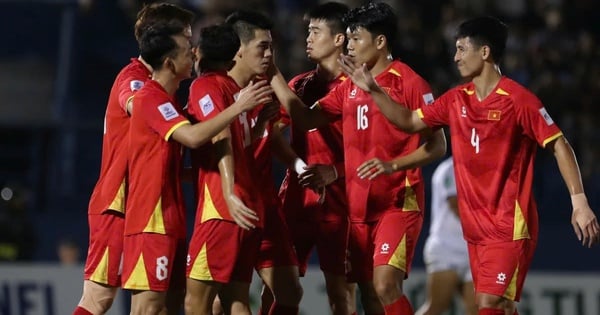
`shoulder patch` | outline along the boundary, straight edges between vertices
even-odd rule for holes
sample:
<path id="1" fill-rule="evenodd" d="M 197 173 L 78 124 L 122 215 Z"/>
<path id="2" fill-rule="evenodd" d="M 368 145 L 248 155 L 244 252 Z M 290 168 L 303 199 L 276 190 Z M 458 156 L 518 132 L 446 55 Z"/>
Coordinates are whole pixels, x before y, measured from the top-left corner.
<path id="1" fill-rule="evenodd" d="M 157 107 L 159 111 L 165 120 L 168 121 L 173 119 L 179 116 L 179 115 L 172 103 L 168 102 L 163 104 L 162 104 Z"/>
<path id="2" fill-rule="evenodd" d="M 434 98 L 432 93 L 425 93 L 427 94 L 423 94 L 422 97 L 425 104 L 426 105 L 428 105 L 434 102 Z"/>
<path id="3" fill-rule="evenodd" d="M 549 126 L 555 123 L 553 121 L 552 119 L 544 107 L 543 107 L 539 109 L 540 114 L 541 114 L 545 121 L 548 126 Z"/>
<path id="4" fill-rule="evenodd" d="M 136 91 L 140 89 L 144 86 L 144 82 L 139 80 L 133 80 L 131 81 L 130 82 L 130 87 L 131 91 Z"/>
<path id="5" fill-rule="evenodd" d="M 207 94 L 199 100 L 199 105 L 202 112 L 204 116 L 206 116 L 211 113 L 214 109 L 215 108 L 214 103 L 209 94 Z"/>

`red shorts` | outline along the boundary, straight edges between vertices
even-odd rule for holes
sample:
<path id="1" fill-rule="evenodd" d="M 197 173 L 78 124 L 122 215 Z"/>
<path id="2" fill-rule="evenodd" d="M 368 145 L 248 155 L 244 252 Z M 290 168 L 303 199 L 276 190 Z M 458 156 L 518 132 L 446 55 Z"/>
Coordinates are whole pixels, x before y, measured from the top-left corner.
<path id="1" fill-rule="evenodd" d="M 283 213 L 279 207 L 273 207 L 267 209 L 265 213 L 265 219 L 264 230 L 260 246 L 260 253 L 255 268 L 258 270 L 266 268 L 288 266 L 298 266 L 298 261 L 292 243 L 289 229 L 283 217 Z"/>
<path id="2" fill-rule="evenodd" d="M 123 213 L 112 211 L 107 211 L 101 214 L 88 215 L 89 229 L 89 244 L 87 257 L 84 270 L 84 279 L 114 287 L 119 287 L 121 283 L 121 274 L 120 269 L 123 251 L 124 216 Z"/>
<path id="3" fill-rule="evenodd" d="M 389 265 L 405 272 L 405 277 L 409 274 L 414 253 L 423 222 L 422 211 L 405 211 L 391 210 L 384 213 L 378 221 L 366 223 L 351 223 L 348 250 L 349 248 L 348 281 L 361 283 L 372 281 L 374 267 L 382 265 Z"/>
<path id="4" fill-rule="evenodd" d="M 528 239 L 483 245 L 468 243 L 469 256 L 475 291 L 479 293 L 485 293 L 503 297 L 510 300 L 519 302 L 526 275 L 530 266 L 536 246 L 536 241 Z"/>
<path id="5" fill-rule="evenodd" d="M 126 235 L 124 239 L 123 272 L 123 282 L 122 286 L 124 289 L 163 292 L 169 290 L 174 290 L 185 289 L 185 271 L 186 251 L 185 240 L 176 238 L 168 235 L 152 233 L 139 233 L 132 235 Z"/>
<path id="6" fill-rule="evenodd" d="M 196 226 L 189 246 L 187 270 L 186 274 L 188 278 L 203 281 L 214 281 L 222 283 L 228 283 L 232 281 L 237 281 L 251 283 L 253 270 L 258 258 L 258 254 L 262 232 L 259 228 L 247 231 L 238 226 L 235 222 L 220 220 L 209 220 Z"/>
<path id="7" fill-rule="evenodd" d="M 346 273 L 347 245 L 349 229 L 349 224 L 347 220 L 341 221 L 331 221 L 318 220 L 314 221 L 296 221 L 291 229 L 293 242 L 299 262 L 299 271 L 301 276 L 305 275 L 312 250 L 316 245 L 321 270 L 335 275 L 344 276 Z"/>

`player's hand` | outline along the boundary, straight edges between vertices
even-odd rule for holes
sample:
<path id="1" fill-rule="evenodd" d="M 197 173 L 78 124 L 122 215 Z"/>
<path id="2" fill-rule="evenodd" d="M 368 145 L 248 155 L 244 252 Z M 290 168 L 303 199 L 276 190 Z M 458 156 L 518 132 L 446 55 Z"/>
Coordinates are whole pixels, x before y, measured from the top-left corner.
<path id="1" fill-rule="evenodd" d="M 388 175 L 393 173 L 394 171 L 392 163 L 383 161 L 377 158 L 372 159 L 367 161 L 362 164 L 357 168 L 357 172 L 358 176 L 362 179 L 366 178 L 369 180 L 371 180 L 382 174 Z"/>
<path id="2" fill-rule="evenodd" d="M 235 222 L 242 228 L 246 230 L 254 229 L 255 225 L 251 221 L 258 221 L 259 219 L 256 213 L 252 210 L 245 206 L 243 202 L 236 196 L 236 195 L 232 194 L 226 197 L 226 202 L 230 213 Z"/>
<path id="3" fill-rule="evenodd" d="M 280 111 L 280 108 L 278 103 L 277 102 L 273 102 L 266 104 L 260 111 L 257 120 L 256 125 L 264 124 L 270 121 L 275 118 L 276 118 Z"/>
<path id="4" fill-rule="evenodd" d="M 272 97 L 273 91 L 272 87 L 268 84 L 266 80 L 262 80 L 255 82 L 251 81 L 248 85 L 240 91 L 239 96 L 233 106 L 238 106 L 241 110 L 243 112 L 250 110 L 259 105 L 272 102 Z"/>
<path id="5" fill-rule="evenodd" d="M 346 55 L 340 54 L 340 57 L 338 58 L 338 62 L 341 66 L 342 71 L 351 79 L 353 83 L 363 90 L 369 92 L 376 88 L 377 84 L 374 79 L 372 75 L 365 64 L 359 65 L 355 64 L 351 57 Z"/>
<path id="6" fill-rule="evenodd" d="M 333 182 L 337 179 L 337 174 L 334 165 L 316 164 L 311 164 L 304 168 L 305 171 L 298 175 L 299 183 L 304 187 L 312 189 L 317 192 Z"/>
<path id="7" fill-rule="evenodd" d="M 577 236 L 578 240 L 582 241 L 582 245 L 589 247 L 599 243 L 600 239 L 600 227 L 598 223 L 597 219 L 590 207 L 586 204 L 577 208 L 573 209 L 573 211 L 571 219 L 571 223 Z"/>

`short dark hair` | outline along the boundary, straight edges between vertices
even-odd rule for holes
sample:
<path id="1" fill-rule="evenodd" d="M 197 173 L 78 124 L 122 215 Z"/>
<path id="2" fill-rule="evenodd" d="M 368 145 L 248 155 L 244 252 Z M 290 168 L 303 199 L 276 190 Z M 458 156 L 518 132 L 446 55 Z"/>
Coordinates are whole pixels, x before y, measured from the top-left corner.
<path id="1" fill-rule="evenodd" d="M 343 20 L 343 18 L 349 10 L 348 6 L 344 4 L 336 2 L 326 2 L 326 3 L 312 7 L 305 15 L 303 19 L 308 20 L 312 19 L 325 21 L 325 22 L 330 29 L 333 34 L 341 33 L 345 33 L 347 27 Z"/>
<path id="2" fill-rule="evenodd" d="M 167 23 L 172 24 L 173 27 L 179 27 L 181 32 L 193 22 L 195 15 L 193 12 L 182 8 L 174 4 L 168 3 L 152 3 L 145 6 L 138 12 L 134 29 L 134 34 L 137 41 L 139 42 L 143 32 L 155 23 Z"/>
<path id="3" fill-rule="evenodd" d="M 344 21 L 352 32 L 359 28 L 364 28 L 369 32 L 376 36 L 383 35 L 387 38 L 387 46 L 390 51 L 396 38 L 397 30 L 397 24 L 396 26 L 397 17 L 392 8 L 388 4 L 381 2 L 371 2 L 360 7 L 350 10 L 344 17 Z"/>
<path id="4" fill-rule="evenodd" d="M 489 46 L 491 51 L 490 53 L 493 59 L 496 63 L 500 62 L 504 55 L 508 33 L 508 29 L 507 25 L 495 17 L 489 16 L 475 18 L 465 21 L 459 25 L 455 37 L 456 39 L 469 37 L 470 41 L 474 44 L 480 47 L 484 45 Z"/>
<path id="5" fill-rule="evenodd" d="M 223 24 L 219 25 L 214 25 L 202 28 L 200 31 L 200 35 L 197 46 L 203 55 L 200 61 L 200 67 L 204 70 L 213 70 L 223 64 L 232 61 L 240 46 L 240 40 L 238 36 L 231 25 L 227 24 Z"/>
<path id="6" fill-rule="evenodd" d="M 140 54 L 144 60 L 146 62 L 155 70 L 160 70 L 166 57 L 176 57 L 178 46 L 174 38 L 174 36 L 181 34 L 181 30 L 177 27 L 167 22 L 165 23 L 157 23 L 147 28 L 142 34 L 140 41 Z"/>
<path id="7" fill-rule="evenodd" d="M 271 30 L 273 27 L 273 22 L 266 16 L 256 11 L 238 10 L 227 16 L 225 23 L 231 25 L 239 37 L 242 43 L 247 43 L 255 38 L 255 30 Z"/>

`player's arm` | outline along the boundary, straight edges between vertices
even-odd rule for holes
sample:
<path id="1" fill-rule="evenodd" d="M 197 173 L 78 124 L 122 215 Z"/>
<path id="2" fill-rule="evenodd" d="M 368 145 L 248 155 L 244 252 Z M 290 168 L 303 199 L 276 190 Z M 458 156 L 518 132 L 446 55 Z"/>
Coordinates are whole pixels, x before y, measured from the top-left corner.
<path id="1" fill-rule="evenodd" d="M 328 118 L 319 110 L 315 108 L 308 108 L 303 102 L 289 87 L 281 72 L 277 69 L 271 80 L 271 85 L 273 88 L 275 94 L 282 105 L 289 114 L 294 124 L 304 130 L 310 130 L 325 125 L 329 122 Z"/>
<path id="2" fill-rule="evenodd" d="M 233 150 L 231 143 L 231 135 L 228 127 L 212 139 L 215 146 L 215 153 L 219 159 L 218 166 L 221 177 L 221 180 L 223 195 L 230 213 L 235 222 L 242 228 L 247 230 L 255 228 L 255 225 L 250 220 L 258 220 L 258 217 L 255 212 L 244 205 L 237 195 L 235 195 L 234 186 L 235 181 L 234 170 Z"/>
<path id="3" fill-rule="evenodd" d="M 395 158 L 394 160 L 388 161 L 383 161 L 377 158 L 374 158 L 365 162 L 358 167 L 357 171 L 359 178 L 367 178 L 371 180 L 382 174 L 388 175 L 398 171 L 410 169 L 423 166 L 436 160 L 444 156 L 446 149 L 446 139 L 442 128 L 430 134 L 426 141 L 414 151 L 409 154 Z M 395 106 L 402 107 L 397 105 Z"/>
<path id="4" fill-rule="evenodd" d="M 271 100 L 272 88 L 264 81 L 260 81 L 256 83 L 251 83 L 240 92 L 238 99 L 235 103 L 225 109 L 216 116 L 205 121 L 191 125 L 187 124 L 180 127 L 175 130 L 172 135 L 173 139 L 190 148 L 196 148 L 207 142 L 218 133 L 229 125 L 238 115 L 259 105 L 260 104 Z"/>
<path id="5" fill-rule="evenodd" d="M 584 191 L 580 172 L 575 155 L 572 148 L 565 138 L 562 136 L 547 144 L 546 146 L 555 156 L 560 172 L 570 194 L 573 208 L 571 222 L 577 236 L 584 246 L 590 247 L 596 244 L 600 241 L 600 228 L 597 219 L 589 205 Z"/>
<path id="6" fill-rule="evenodd" d="M 384 116 L 393 124 L 402 130 L 408 133 L 416 133 L 428 128 L 419 116 L 417 112 L 412 111 L 406 107 L 395 102 L 377 83 L 365 64 L 356 66 L 348 56 L 342 55 L 338 60 L 342 69 L 358 87 L 370 94 Z"/>

